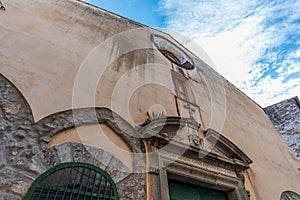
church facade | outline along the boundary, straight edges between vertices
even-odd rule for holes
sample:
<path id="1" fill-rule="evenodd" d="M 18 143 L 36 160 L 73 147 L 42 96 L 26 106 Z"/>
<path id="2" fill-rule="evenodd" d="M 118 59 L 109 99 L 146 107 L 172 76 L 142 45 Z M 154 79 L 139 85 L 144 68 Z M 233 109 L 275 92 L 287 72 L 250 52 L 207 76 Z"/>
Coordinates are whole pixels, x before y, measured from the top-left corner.
<path id="1" fill-rule="evenodd" d="M 192 53 L 170 35 L 77 0 L 33 0 L 27 1 L 1 0 L 4 9 L 0 10 L 1 37 L 0 52 L 0 199 L 132 199 L 163 200 L 172 199 L 181 200 L 185 199 L 248 200 L 299 199 L 300 187 L 300 164 L 261 107 L 221 76 L 202 59 Z"/>

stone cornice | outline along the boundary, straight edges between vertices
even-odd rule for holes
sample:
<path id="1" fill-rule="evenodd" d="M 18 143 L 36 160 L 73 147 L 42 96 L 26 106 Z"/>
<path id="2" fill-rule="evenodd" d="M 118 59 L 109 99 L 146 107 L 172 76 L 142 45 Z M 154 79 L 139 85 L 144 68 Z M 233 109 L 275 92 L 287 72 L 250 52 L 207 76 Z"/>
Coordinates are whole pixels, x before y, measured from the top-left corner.
<path id="1" fill-rule="evenodd" d="M 212 129 L 207 129 L 209 130 L 205 131 L 205 135 L 207 140 L 215 144 L 220 148 L 226 152 L 227 155 L 228 153 L 229 158 L 232 158 L 237 164 L 246 166 L 252 163 L 253 161 L 240 149 L 228 139 L 221 134 L 216 131 Z"/>

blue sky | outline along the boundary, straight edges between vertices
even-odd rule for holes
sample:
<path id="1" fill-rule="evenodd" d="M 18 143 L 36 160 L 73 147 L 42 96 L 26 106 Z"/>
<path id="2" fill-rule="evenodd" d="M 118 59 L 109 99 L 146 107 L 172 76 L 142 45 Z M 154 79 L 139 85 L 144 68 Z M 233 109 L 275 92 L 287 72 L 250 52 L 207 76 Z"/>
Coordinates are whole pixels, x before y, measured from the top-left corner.
<path id="1" fill-rule="evenodd" d="M 159 12 L 159 8 L 158 1 L 156 0 L 122 0 L 124 1 L 117 0 L 90 0 L 86 2 L 88 2 L 99 7 L 115 13 L 125 17 L 150 26 L 154 28 L 161 28 L 165 27 L 166 16 L 163 12 Z"/>
<path id="2" fill-rule="evenodd" d="M 187 47 L 192 46 L 192 41 L 198 44 L 208 55 L 212 60 L 215 66 L 216 70 L 250 97 L 263 107 L 291 97 L 300 95 L 300 0 L 212 0 L 208 1 L 198 0 L 118 0 L 91 0 L 87 2 L 123 16 L 169 33 L 179 33 L 190 39 L 189 40 L 176 38 Z"/>

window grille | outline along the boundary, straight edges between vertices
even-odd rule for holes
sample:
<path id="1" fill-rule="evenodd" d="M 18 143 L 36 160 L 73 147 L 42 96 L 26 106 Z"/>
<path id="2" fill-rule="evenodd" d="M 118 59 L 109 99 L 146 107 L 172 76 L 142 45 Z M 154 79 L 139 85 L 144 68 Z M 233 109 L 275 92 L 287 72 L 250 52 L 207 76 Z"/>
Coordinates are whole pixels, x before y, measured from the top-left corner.
<path id="1" fill-rule="evenodd" d="M 49 170 L 36 179 L 33 183 L 31 187 L 28 191 L 24 199 L 27 200 L 56 200 L 54 199 L 61 200 L 87 200 L 85 199 L 94 200 L 117 200 L 118 196 L 116 187 L 113 181 L 109 175 L 104 171 L 92 165 L 83 163 L 66 163 L 57 166 Z"/>

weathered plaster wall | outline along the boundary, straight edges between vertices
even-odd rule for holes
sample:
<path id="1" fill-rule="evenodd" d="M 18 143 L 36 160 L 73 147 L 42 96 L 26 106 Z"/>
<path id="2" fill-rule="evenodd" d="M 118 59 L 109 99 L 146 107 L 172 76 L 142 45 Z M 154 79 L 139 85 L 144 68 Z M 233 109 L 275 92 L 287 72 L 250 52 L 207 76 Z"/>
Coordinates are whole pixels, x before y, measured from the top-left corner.
<path id="1" fill-rule="evenodd" d="M 243 95 L 227 83 L 227 87 L 231 88 L 231 90 L 226 90 L 227 94 L 227 111 L 231 111 L 226 114 L 226 120 L 222 131 L 236 144 L 244 150 L 250 158 L 254 161 L 249 171 L 249 178 L 255 189 L 257 198 L 260 199 L 278 199 L 281 193 L 286 190 L 299 191 L 299 187 L 298 182 L 299 178 L 299 163 L 290 151 L 282 138 L 278 133 L 262 109 L 244 95 Z M 237 121 L 237 123 L 232 123 L 233 121 Z M 233 120 L 229 123 L 229 119 Z"/>
<path id="2" fill-rule="evenodd" d="M 20 1 L 16 0 L 3 1 L 7 10 L 0 13 L 0 29 L 1 33 L 0 54 L 0 72 L 17 86 L 28 102 L 34 118 L 29 120 L 25 117 L 15 121 L 16 125 L 10 123 L 8 114 L 2 123 L 13 131 L 2 141 L 14 141 L 18 139 L 10 140 L 24 124 L 36 122 L 55 113 L 73 108 L 98 107 L 105 107 L 110 108 L 125 119 L 134 127 L 146 121 L 146 112 L 152 109 L 157 110 L 161 109 L 169 116 L 177 116 L 177 110 L 173 93 L 173 85 L 170 70 L 170 62 L 161 55 L 151 42 L 150 37 L 152 33 L 160 34 L 172 41 L 169 36 L 128 20 L 77 1 L 31 0 Z M 194 92 L 201 116 L 196 116 L 201 124 L 200 132 L 208 128 L 215 129 L 223 134 L 240 148 L 254 161 L 250 168 L 247 185 L 255 195 L 256 199 L 279 199 L 281 192 L 291 190 L 300 193 L 299 178 L 299 164 L 262 109 L 198 58 L 189 53 L 195 63 L 196 69 L 188 71 L 189 82 Z M 4 161 L 3 165 L 9 166 L 18 165 L 18 159 L 8 159 Z M 43 139 L 49 142 L 54 134 Z M 3 158 L 12 153 L 1 153 Z M 24 140 L 31 140 L 30 137 L 25 137 L 21 135 Z M 12 112 L 19 107 L 17 103 Z M 1 171 L 5 173 L 6 167 Z M 44 145 L 44 150 L 49 149 Z M 5 162 L 13 162 L 9 165 Z M 48 131 L 46 127 L 44 134 Z"/>
<path id="3" fill-rule="evenodd" d="M 295 98 L 292 98 L 264 108 L 264 110 L 271 120 L 276 128 L 283 137 L 293 151 L 296 155 L 299 160 L 300 158 L 300 108 L 299 101 L 297 97 L 293 97 Z"/>
<path id="4" fill-rule="evenodd" d="M 151 29 L 145 28 L 140 31 L 141 25 L 102 11 L 75 0 L 67 1 L 22 1 L 12 0 L 4 2 L 7 10 L 1 13 L 1 36 L 3 40 L 0 51 L 1 59 L 1 66 L 0 71 L 17 86 L 31 105 L 35 122 L 53 113 L 73 108 L 90 107 L 107 107 L 117 111 L 122 116 L 129 118 L 129 114 L 135 117 L 136 113 L 128 113 L 124 108 L 128 103 L 133 92 L 142 96 L 147 92 L 142 86 L 146 86 L 150 83 L 157 83 L 156 86 L 150 85 L 154 91 L 157 87 L 164 88 L 173 88 L 168 63 L 164 60 L 159 62 L 153 60 L 153 45 L 149 39 Z M 154 95 L 148 99 L 149 104 L 168 102 L 165 110 L 171 115 L 175 114 L 174 98 L 167 94 L 163 100 Z M 135 110 L 145 118 L 147 108 L 143 107 Z M 165 66 L 153 66 L 145 65 L 152 62 L 165 64 Z M 136 99 L 131 99 L 130 104 L 137 105 Z M 140 119 L 132 119 L 141 123 Z M 43 106 L 46 101 L 48 106 Z M 168 91 L 172 95 L 172 89 Z M 111 24 L 118 24 L 116 27 Z M 162 56 L 157 58 L 162 60 Z M 137 86 L 142 88 L 134 88 Z"/>

